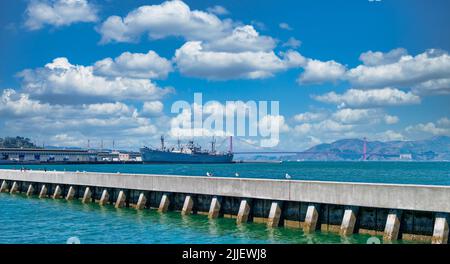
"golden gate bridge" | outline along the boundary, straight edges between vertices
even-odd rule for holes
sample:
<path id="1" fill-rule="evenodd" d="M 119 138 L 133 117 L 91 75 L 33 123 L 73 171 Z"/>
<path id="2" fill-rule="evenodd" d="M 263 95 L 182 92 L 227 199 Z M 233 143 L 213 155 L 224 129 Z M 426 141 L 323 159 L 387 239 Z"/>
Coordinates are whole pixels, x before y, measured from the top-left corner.
<path id="1" fill-rule="evenodd" d="M 371 152 L 367 153 L 367 138 L 363 138 L 363 143 L 362 152 L 342 152 L 320 151 L 294 151 L 276 150 L 272 150 L 256 145 L 244 140 L 237 138 L 240 142 L 251 146 L 259 150 L 239 151 L 233 151 L 232 138 L 230 141 L 230 151 L 237 155 L 284 155 L 282 154 L 291 155 L 332 155 L 351 155 L 355 156 L 360 155 L 362 160 L 367 160 L 367 157 L 374 156 L 387 156 L 390 154 L 384 154 Z"/>

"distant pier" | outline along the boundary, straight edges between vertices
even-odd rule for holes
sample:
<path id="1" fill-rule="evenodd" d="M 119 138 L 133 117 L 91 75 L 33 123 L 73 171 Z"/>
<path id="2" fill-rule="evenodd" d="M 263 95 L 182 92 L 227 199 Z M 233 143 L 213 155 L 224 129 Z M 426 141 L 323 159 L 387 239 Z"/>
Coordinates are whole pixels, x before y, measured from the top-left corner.
<path id="1" fill-rule="evenodd" d="M 143 164 L 143 162 L 141 161 L 60 161 L 48 162 L 26 161 L 0 161 L 0 165 L 13 165 L 17 166 L 17 168 L 23 167 L 24 169 L 29 165 L 39 165 L 44 166 L 49 165 L 47 166 L 58 165 L 84 165 L 89 164 L 93 165 L 106 164 Z"/>
<path id="2" fill-rule="evenodd" d="M 96 202 L 101 205 L 110 204 L 116 207 L 132 207 L 138 210 L 154 208 L 163 213 L 169 210 L 180 211 L 183 215 L 196 214 L 204 214 L 210 218 L 225 217 L 235 218 L 238 225 L 248 222 L 262 222 L 273 228 L 281 227 L 300 228 L 306 233 L 318 231 L 339 233 L 342 237 L 358 233 L 362 233 L 382 236 L 385 243 L 399 239 L 427 241 L 436 244 L 448 244 L 448 225 L 450 210 L 450 186 L 355 183 L 311 181 L 188 176 L 105 173 L 77 172 L 0 170 L 0 192 L 19 193 L 42 198 L 65 199 L 69 200 L 78 199 L 85 203 Z"/>

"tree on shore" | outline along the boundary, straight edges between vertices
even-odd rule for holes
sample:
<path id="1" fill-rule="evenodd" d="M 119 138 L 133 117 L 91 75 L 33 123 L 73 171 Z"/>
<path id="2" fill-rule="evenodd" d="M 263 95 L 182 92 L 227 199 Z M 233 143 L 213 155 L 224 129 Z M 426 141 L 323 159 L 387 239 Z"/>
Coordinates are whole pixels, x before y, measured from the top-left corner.
<path id="1" fill-rule="evenodd" d="M 34 143 L 33 144 L 29 138 L 28 138 L 17 136 L 15 137 L 10 137 L 0 138 L 0 148 L 37 148 L 37 147 Z"/>

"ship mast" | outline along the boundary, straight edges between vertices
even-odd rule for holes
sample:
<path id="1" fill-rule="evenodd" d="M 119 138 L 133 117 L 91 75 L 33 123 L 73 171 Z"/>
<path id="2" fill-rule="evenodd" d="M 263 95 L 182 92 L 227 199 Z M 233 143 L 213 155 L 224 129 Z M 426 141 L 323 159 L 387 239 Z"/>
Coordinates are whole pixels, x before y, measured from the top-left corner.
<path id="1" fill-rule="evenodd" d="M 163 150 L 165 150 L 164 141 L 164 136 L 162 135 L 160 139 L 161 141 L 161 150 L 165 151 Z"/>
<path id="2" fill-rule="evenodd" d="M 215 153 L 215 145 L 216 141 L 215 143 L 215 137 L 213 136 L 211 143 L 211 153 Z"/>

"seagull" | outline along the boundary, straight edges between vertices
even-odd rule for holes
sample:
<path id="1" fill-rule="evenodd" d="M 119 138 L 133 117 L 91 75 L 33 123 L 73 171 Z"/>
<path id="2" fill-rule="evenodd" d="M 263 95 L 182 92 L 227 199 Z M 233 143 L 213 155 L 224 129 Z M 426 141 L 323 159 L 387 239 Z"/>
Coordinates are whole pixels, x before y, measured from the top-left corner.
<path id="1" fill-rule="evenodd" d="M 239 177 L 240 176 L 239 173 L 236 172 L 235 175 L 235 177 Z"/>
<path id="2" fill-rule="evenodd" d="M 291 177 L 287 172 L 285 175 L 286 180 L 287 179 L 291 179 Z"/>
<path id="3" fill-rule="evenodd" d="M 213 174 L 209 172 L 208 173 L 207 171 L 206 176 L 210 177 L 214 175 Z"/>

